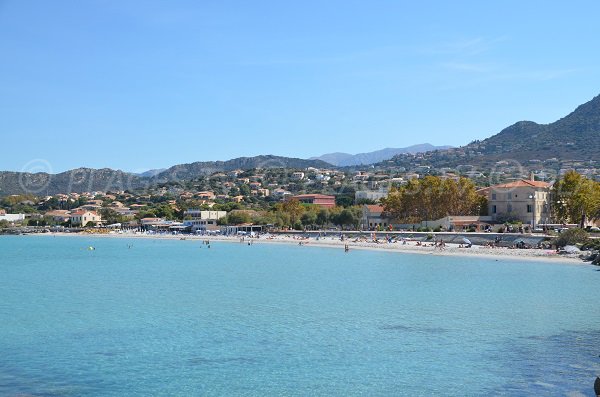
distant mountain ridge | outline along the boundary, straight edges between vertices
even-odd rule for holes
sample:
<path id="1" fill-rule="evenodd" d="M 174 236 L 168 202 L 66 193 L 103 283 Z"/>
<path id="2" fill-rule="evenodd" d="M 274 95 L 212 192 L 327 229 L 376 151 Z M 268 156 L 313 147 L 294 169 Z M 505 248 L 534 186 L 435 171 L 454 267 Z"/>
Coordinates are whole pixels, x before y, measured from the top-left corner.
<path id="1" fill-rule="evenodd" d="M 519 121 L 487 139 L 475 141 L 463 147 L 446 149 L 426 144 L 397 149 L 389 148 L 373 152 L 354 155 L 342 153 L 332 153 L 308 160 L 270 155 L 243 157 L 226 161 L 197 162 L 173 166 L 165 170 L 151 170 L 139 175 L 106 168 L 102 169 L 79 168 L 57 174 L 16 172 L 8 171 L 0 172 L 0 196 L 28 193 L 40 195 L 53 195 L 59 193 L 136 189 L 162 182 L 185 180 L 220 172 L 225 172 L 237 169 L 246 170 L 257 168 L 328 168 L 347 165 L 403 166 L 409 169 L 416 161 L 406 153 L 419 153 L 419 165 L 430 165 L 434 168 L 462 165 L 476 165 L 491 169 L 497 161 L 510 159 L 522 162 L 555 158 L 562 160 L 593 160 L 600 163 L 600 95 L 579 106 L 568 115 L 550 124 L 539 124 L 529 121 Z M 394 150 L 404 151 L 391 158 L 387 157 Z M 379 157 L 385 160 L 375 161 Z"/>
<path id="2" fill-rule="evenodd" d="M 29 193 L 42 196 L 62 193 L 95 191 L 120 190 L 124 187 L 131 188 L 138 188 L 144 186 L 146 181 L 141 177 L 137 175 L 107 168 L 101 169 L 79 168 L 56 174 L 40 173 L 12 172 L 6 171 L 0 172 L 0 196 L 16 194 L 25 194 Z"/>
<path id="3" fill-rule="evenodd" d="M 306 168 L 310 167 L 321 168 L 330 168 L 332 165 L 321 160 L 311 160 L 270 155 L 261 155 L 252 157 L 242 157 L 225 161 L 219 161 L 197 162 L 186 164 L 182 164 L 171 167 L 153 177 L 154 180 L 163 182 L 166 181 L 190 179 L 205 175 L 209 175 L 216 172 L 223 172 L 232 171 L 237 169 L 246 170 L 258 168 Z"/>
<path id="4" fill-rule="evenodd" d="M 340 152 L 325 154 L 317 157 L 313 157 L 310 159 L 321 160 L 339 167 L 350 166 L 368 165 L 378 163 L 392 158 L 396 155 L 406 153 L 418 153 L 436 150 L 443 150 L 453 147 L 448 145 L 440 146 L 435 146 L 428 143 L 424 143 L 402 148 L 386 148 L 372 152 L 360 153 L 354 155 Z"/>
<path id="5" fill-rule="evenodd" d="M 61 193 L 138 189 L 159 183 L 192 179 L 218 172 L 225 172 L 238 169 L 245 170 L 257 168 L 305 168 L 309 167 L 322 168 L 332 168 L 331 164 L 318 160 L 310 160 L 269 155 L 263 155 L 252 157 L 244 157 L 223 161 L 194 162 L 194 163 L 177 165 L 164 170 L 151 170 L 141 174 L 130 173 L 106 168 L 102 169 L 79 168 L 56 174 L 0 171 L 0 196 L 29 193 L 39 195 L 53 195 Z"/>

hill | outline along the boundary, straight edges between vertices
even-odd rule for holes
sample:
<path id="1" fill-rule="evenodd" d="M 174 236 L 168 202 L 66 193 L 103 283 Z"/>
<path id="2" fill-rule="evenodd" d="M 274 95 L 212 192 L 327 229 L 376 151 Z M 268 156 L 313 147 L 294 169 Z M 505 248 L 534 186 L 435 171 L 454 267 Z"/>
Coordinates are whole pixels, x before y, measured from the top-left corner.
<path id="1" fill-rule="evenodd" d="M 145 180 L 139 176 L 118 170 L 104 169 L 79 168 L 57 174 L 39 173 L 7 172 L 0 172 L 0 196 L 16 194 L 25 194 L 29 193 L 39 195 L 52 195 L 60 193 L 95 191 L 121 190 L 138 188 L 144 186 Z"/>
<path id="2" fill-rule="evenodd" d="M 488 168 L 497 162 L 503 160 L 517 161 L 522 164 L 532 160 L 542 161 L 556 159 L 562 162 L 571 160 L 590 161 L 597 161 L 600 157 L 600 95 L 590 101 L 577 107 L 573 112 L 557 121 L 549 124 L 540 124 L 530 121 L 520 121 L 504 129 L 495 135 L 480 141 L 475 141 L 465 146 L 441 151 L 439 150 L 424 153 L 419 159 L 419 164 L 426 164 L 435 168 L 446 167 L 454 167 L 458 165 L 473 165 Z M 401 166 L 409 166 L 416 161 L 413 157 L 401 154 L 396 156 L 391 161 L 379 163 L 380 166 L 396 165 Z"/>
<path id="3" fill-rule="evenodd" d="M 164 182 L 188 180 L 218 172 L 225 172 L 238 169 L 247 170 L 258 168 L 283 168 L 300 169 L 309 167 L 322 168 L 332 168 L 331 164 L 318 160 L 308 160 L 268 155 L 238 158 L 226 161 L 202 162 L 177 165 L 165 170 L 152 170 L 140 175 L 106 168 L 100 169 L 80 168 L 57 174 L 39 173 L 29 173 L 6 171 L 0 172 L 0 196 L 19 194 L 53 195 L 60 193 L 102 191 L 138 189 Z"/>
<path id="4" fill-rule="evenodd" d="M 338 152 L 325 154 L 318 157 L 312 157 L 311 159 L 321 160 L 339 167 L 347 166 L 370 165 L 393 158 L 396 155 L 406 153 L 418 153 L 436 150 L 441 150 L 451 148 L 451 146 L 435 146 L 428 143 L 424 143 L 402 148 L 386 148 L 371 152 L 352 154 Z"/>
<path id="5" fill-rule="evenodd" d="M 223 172 L 232 171 L 238 169 L 245 170 L 265 168 L 280 168 L 303 169 L 308 167 L 323 168 L 331 168 L 332 165 L 320 160 L 310 160 L 269 155 L 262 155 L 253 157 L 242 157 L 225 161 L 203 162 L 197 162 L 177 165 L 155 175 L 153 180 L 159 182 L 193 179 L 205 175 L 209 175 L 216 172 Z"/>
<path id="6" fill-rule="evenodd" d="M 598 158 L 600 151 L 600 95 L 590 101 L 578 107 L 570 114 L 554 123 L 543 125 L 528 121 L 522 121 L 506 128 L 499 133 L 478 143 L 468 145 L 481 151 L 484 155 L 497 157 L 509 154 L 517 160 L 557 158 L 563 160 L 585 160 L 591 157 Z"/>

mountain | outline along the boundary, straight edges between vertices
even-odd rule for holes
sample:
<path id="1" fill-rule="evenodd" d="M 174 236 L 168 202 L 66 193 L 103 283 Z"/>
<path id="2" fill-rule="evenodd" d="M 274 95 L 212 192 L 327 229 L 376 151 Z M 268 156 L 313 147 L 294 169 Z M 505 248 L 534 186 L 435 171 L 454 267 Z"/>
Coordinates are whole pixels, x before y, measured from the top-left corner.
<path id="1" fill-rule="evenodd" d="M 321 168 L 331 168 L 332 165 L 321 160 L 310 160 L 269 155 L 262 155 L 253 157 L 242 157 L 226 161 L 198 162 L 176 165 L 156 175 L 153 179 L 158 182 L 163 182 L 177 180 L 183 180 L 195 178 L 217 172 L 225 172 L 238 169 L 247 170 L 258 168 L 286 168 L 301 169 L 310 167 Z"/>
<path id="2" fill-rule="evenodd" d="M 406 153 L 418 153 L 436 150 L 441 150 L 451 148 L 451 146 L 435 146 L 428 143 L 423 144 L 419 144 L 403 148 L 387 148 L 371 152 L 355 154 L 355 155 L 340 152 L 324 154 L 318 157 L 312 157 L 311 159 L 321 160 L 336 166 L 352 166 L 373 164 L 390 159 L 396 155 Z"/>
<path id="3" fill-rule="evenodd" d="M 518 122 L 506 128 L 497 134 L 480 142 L 476 142 L 467 146 L 475 147 L 487 156 L 501 157 L 510 154 L 510 158 L 518 160 L 557 158 L 563 160 L 578 160 L 597 159 L 600 155 L 600 94 L 590 101 L 578 107 L 571 113 L 565 117 L 553 123 L 543 125 L 528 121 Z"/>
<path id="4" fill-rule="evenodd" d="M 153 169 L 145 171 L 145 172 L 139 173 L 136 175 L 143 177 L 147 177 L 149 178 L 157 175 L 166 170 L 166 168 L 161 168 L 163 169 Z"/>
<path id="5" fill-rule="evenodd" d="M 134 189 L 144 186 L 144 179 L 136 175 L 106 168 L 102 169 L 79 168 L 57 174 L 39 173 L 9 172 L 0 172 L 0 196 L 15 194 L 19 194 L 52 195 L 62 193 L 92 191 L 101 191 Z"/>
<path id="6" fill-rule="evenodd" d="M 448 167 L 455 167 L 461 165 L 478 166 L 489 169 L 493 168 L 496 163 L 503 160 L 514 164 L 515 161 L 522 164 L 536 160 L 542 161 L 556 158 L 560 162 L 571 160 L 594 161 L 599 162 L 600 156 L 600 95 L 590 101 L 577 107 L 572 113 L 550 124 L 540 124 L 530 121 L 520 121 L 504 129 L 498 133 L 484 140 L 478 140 L 462 147 L 428 152 L 421 154 L 418 162 L 422 165 L 428 165 L 435 168 Z M 408 155 L 400 154 L 388 161 L 381 162 L 378 166 L 387 166 L 392 165 L 408 167 L 414 163 L 415 159 Z"/>
<path id="7" fill-rule="evenodd" d="M 165 170 L 150 170 L 140 175 L 106 168 L 100 169 L 80 168 L 57 174 L 16 172 L 6 171 L 0 172 L 0 196 L 28 193 L 43 196 L 61 193 L 122 190 L 132 190 L 154 185 L 162 182 L 187 180 L 218 172 L 224 172 L 238 169 L 247 170 L 258 168 L 283 168 L 300 169 L 309 167 L 322 168 L 332 168 L 331 164 L 318 160 L 309 160 L 268 155 L 238 158 L 226 161 L 202 162 L 177 165 Z"/>

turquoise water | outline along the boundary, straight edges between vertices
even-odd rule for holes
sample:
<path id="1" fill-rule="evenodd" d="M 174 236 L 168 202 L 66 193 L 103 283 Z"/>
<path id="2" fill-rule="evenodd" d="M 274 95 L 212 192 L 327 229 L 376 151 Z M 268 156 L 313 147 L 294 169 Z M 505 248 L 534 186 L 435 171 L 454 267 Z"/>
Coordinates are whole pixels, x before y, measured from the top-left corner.
<path id="1" fill-rule="evenodd" d="M 210 250 L 196 241 L 17 236 L 0 238 L 0 395 L 80 396 L 305 395 L 345 395 L 467 396 L 496 395 L 593 396 L 593 380 L 600 371 L 600 274 L 595 267 L 402 254 L 262 244 L 212 243 Z M 85 250 L 92 244 L 96 251 Z"/>

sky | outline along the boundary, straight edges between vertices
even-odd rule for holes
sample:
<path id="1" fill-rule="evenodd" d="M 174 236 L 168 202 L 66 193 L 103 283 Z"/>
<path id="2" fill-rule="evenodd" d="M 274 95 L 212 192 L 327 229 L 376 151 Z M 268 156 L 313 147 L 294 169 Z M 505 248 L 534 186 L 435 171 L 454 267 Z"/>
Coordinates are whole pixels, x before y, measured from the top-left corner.
<path id="1" fill-rule="evenodd" d="M 317 1 L 126 1 L 0 0 L 0 170 L 60 172 L 77 167 L 111 168 L 137 172 L 184 163 L 268 154 L 306 158 L 332 152 L 356 153 L 423 143 L 458 146 L 490 136 L 519 120 L 552 123 L 600 93 L 599 0 L 580 1 L 365 1 L 339 0 Z"/>

